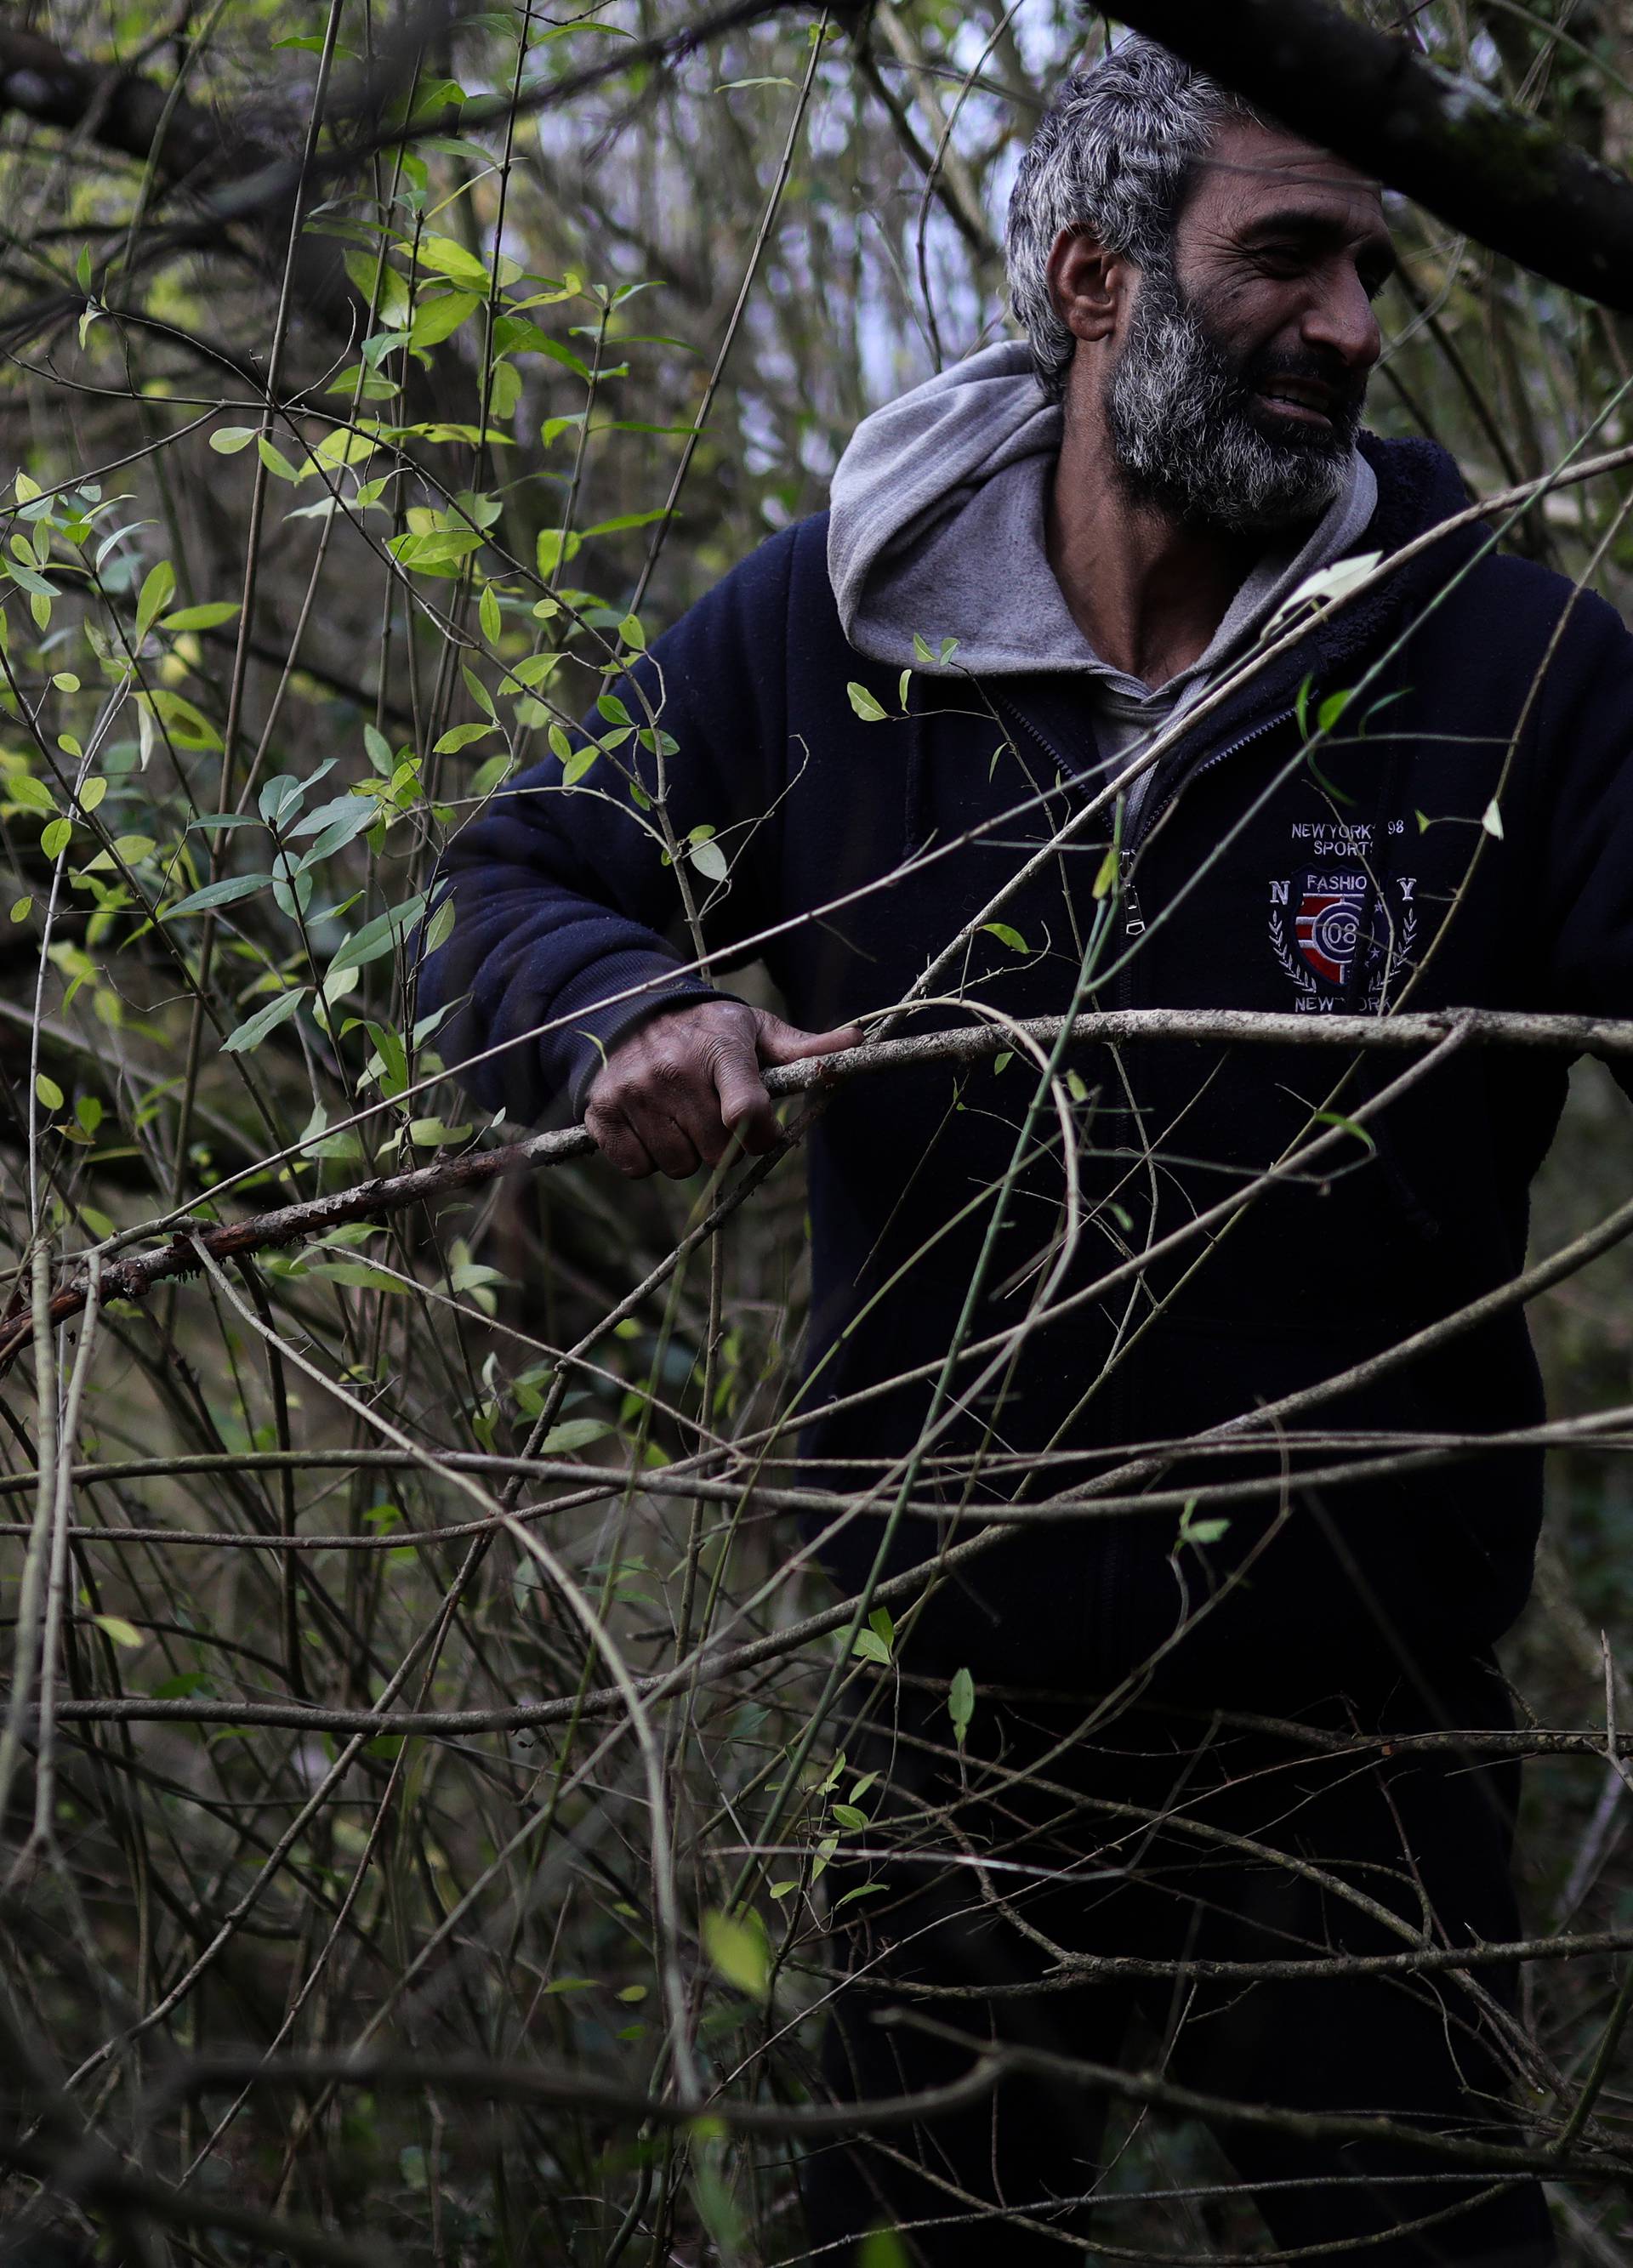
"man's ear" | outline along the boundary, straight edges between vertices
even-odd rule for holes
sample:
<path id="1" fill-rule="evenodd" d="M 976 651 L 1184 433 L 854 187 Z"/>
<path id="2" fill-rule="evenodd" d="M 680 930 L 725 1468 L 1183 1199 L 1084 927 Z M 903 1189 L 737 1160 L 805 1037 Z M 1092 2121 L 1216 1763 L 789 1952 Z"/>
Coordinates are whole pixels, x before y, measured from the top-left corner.
<path id="1" fill-rule="evenodd" d="M 1061 229 L 1052 247 L 1046 267 L 1048 287 L 1057 314 L 1076 339 L 1100 342 L 1112 336 L 1117 328 L 1132 269 L 1125 255 L 1108 252 L 1087 226 L 1080 223 Z"/>

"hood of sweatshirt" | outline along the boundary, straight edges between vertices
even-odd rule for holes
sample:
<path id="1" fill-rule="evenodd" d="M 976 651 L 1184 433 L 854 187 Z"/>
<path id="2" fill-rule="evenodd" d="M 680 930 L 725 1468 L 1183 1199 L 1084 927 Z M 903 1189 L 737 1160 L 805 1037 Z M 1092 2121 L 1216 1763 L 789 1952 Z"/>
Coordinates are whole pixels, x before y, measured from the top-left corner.
<path id="1" fill-rule="evenodd" d="M 1061 442 L 1062 412 L 1042 394 L 1024 345 L 1007 341 L 977 353 L 861 421 L 832 478 L 827 564 L 841 621 L 850 644 L 870 659 L 935 674 L 1072 673 L 1102 679 L 1106 690 L 1141 699 L 1150 689 L 1101 659 L 1076 625 L 1046 556 L 1044 529 L 1050 481 Z M 1316 526 L 1268 549 L 1238 591 L 1205 654 L 1162 691 L 1178 696 L 1244 646 L 1307 577 L 1352 549 L 1374 514 L 1378 491 L 1372 468 L 1357 451 L 1337 497 Z M 921 639 L 936 657 L 948 638 L 958 643 L 947 662 L 924 659 Z"/>

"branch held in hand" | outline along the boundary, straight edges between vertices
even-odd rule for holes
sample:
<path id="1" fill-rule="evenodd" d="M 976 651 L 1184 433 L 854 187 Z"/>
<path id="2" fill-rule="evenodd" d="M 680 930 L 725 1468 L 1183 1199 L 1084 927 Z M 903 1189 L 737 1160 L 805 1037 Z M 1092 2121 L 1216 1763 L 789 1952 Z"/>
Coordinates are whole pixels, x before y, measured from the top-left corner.
<path id="1" fill-rule="evenodd" d="M 1377 1017 L 1336 1015 L 1319 1019 L 1247 1011 L 1139 1010 L 1078 1017 L 1074 1041 L 1083 1047 L 1134 1042 L 1264 1045 L 1414 1051 L 1437 1047 L 1456 1030 L 1463 1040 L 1609 1057 L 1633 1057 L 1633 1020 L 1466 1009 Z M 581 1124 L 485 1151 L 473 1152 L 228 1223 L 179 1233 L 158 1250 L 107 1264 L 100 1281 L 103 1301 L 141 1299 L 157 1285 L 198 1272 L 197 1247 L 221 1261 L 300 1243 L 358 1220 L 384 1219 L 428 1201 L 590 1155 L 595 1144 Z M 1017 1037 L 1047 1047 L 1058 1038 L 1065 1019 L 1052 1016 L 1000 1025 L 979 1024 L 876 1042 L 766 1071 L 765 1085 L 773 1097 L 838 1086 L 858 1078 L 928 1063 L 975 1064 L 1013 1047 Z M 56 1290 L 50 1301 L 50 1322 L 59 1324 L 85 1309 L 90 1278 L 82 1271 Z M 30 1336 L 27 1316 L 12 1314 L 0 1323 L 0 1372 L 9 1365 Z"/>

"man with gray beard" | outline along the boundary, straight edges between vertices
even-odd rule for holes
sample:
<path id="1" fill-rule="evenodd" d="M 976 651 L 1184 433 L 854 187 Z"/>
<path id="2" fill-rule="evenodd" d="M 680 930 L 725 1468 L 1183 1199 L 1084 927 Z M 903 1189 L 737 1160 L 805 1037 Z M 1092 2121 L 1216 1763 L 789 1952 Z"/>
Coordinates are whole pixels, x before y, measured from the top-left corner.
<path id="1" fill-rule="evenodd" d="M 808 1139 L 812 1287 L 802 1387 L 756 1471 L 805 1462 L 810 1546 L 848 1594 L 890 1597 L 898 1628 L 887 1675 L 831 1741 L 849 1763 L 777 1825 L 830 1853 L 819 1896 L 853 1887 L 829 1948 L 822 2087 L 841 2102 L 920 2101 L 918 2118 L 869 2114 L 805 2167 L 816 2257 L 852 2262 L 878 2228 L 925 2264 L 1050 2261 L 1120 2245 L 1114 2168 L 1143 2104 L 1201 2118 L 1228 2161 L 1183 2160 L 1182 2257 L 1241 2246 L 1247 2199 L 1281 2251 L 1367 2268 L 1539 2268 L 1554 2257 L 1539 2174 L 1511 2098 L 1547 2080 L 1516 2010 L 1512 1768 L 1444 1738 L 1510 1723 L 1491 1650 L 1524 1604 L 1541 1508 L 1538 1374 L 1518 1307 L 1477 1306 L 1524 1264 L 1526 1191 L 1562 1106 L 1563 1071 L 1463 1048 L 1402 1080 L 1325 1049 L 1151 1046 L 1075 1054 L 1069 1094 L 1036 1095 L 1032 1071 L 926 1067 L 839 1089 Z M 1008 244 L 1018 342 L 991 346 L 865 421 L 836 472 L 831 512 L 776 535 L 632 666 L 620 697 L 473 820 L 449 858 L 456 925 L 425 971 L 452 1061 L 484 1103 L 528 1121 L 561 1099 L 622 1173 L 687 1174 L 778 1138 L 762 1068 L 834 1050 L 909 1001 L 920 1025 L 1142 1006 L 1367 1014 L 1467 1003 L 1622 1014 L 1633 1000 L 1633 643 L 1610 608 L 1495 546 L 1441 451 L 1360 430 L 1392 250 L 1378 185 L 1253 114 L 1159 48 L 1132 40 L 1060 91 L 1019 171 Z M 658 796 L 691 868 L 710 964 L 675 930 L 675 870 L 650 814 Z M 713 979 L 730 956 L 764 960 L 788 1016 L 734 1000 Z M 1398 1453 L 1429 1434 L 1479 1445 L 1457 1464 Z M 868 1864 L 843 1855 L 864 1800 Z"/>

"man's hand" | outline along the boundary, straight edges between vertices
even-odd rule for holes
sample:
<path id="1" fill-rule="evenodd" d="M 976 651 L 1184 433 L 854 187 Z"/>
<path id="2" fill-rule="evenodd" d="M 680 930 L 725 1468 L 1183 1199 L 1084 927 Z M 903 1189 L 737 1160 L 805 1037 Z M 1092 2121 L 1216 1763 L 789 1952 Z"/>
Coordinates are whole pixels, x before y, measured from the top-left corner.
<path id="1" fill-rule="evenodd" d="M 761 1154 L 775 1145 L 780 1130 L 759 1067 L 828 1054 L 861 1043 L 862 1035 L 855 1026 L 816 1035 L 796 1029 L 772 1014 L 733 1002 L 712 1001 L 655 1014 L 611 1052 L 590 1088 L 584 1121 L 602 1155 L 625 1176 L 641 1179 L 656 1170 L 678 1178 L 720 1162 L 734 1136 L 750 1153 Z"/>

